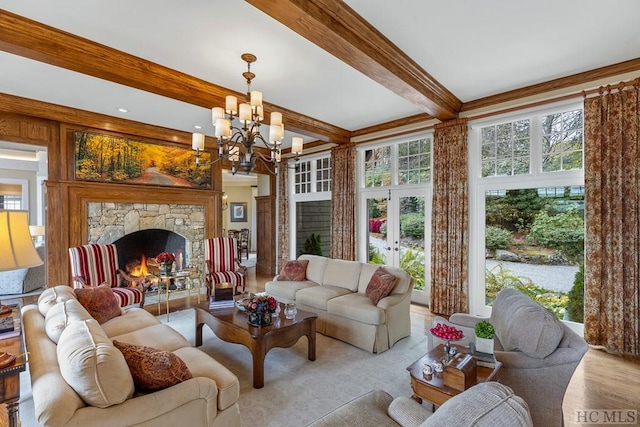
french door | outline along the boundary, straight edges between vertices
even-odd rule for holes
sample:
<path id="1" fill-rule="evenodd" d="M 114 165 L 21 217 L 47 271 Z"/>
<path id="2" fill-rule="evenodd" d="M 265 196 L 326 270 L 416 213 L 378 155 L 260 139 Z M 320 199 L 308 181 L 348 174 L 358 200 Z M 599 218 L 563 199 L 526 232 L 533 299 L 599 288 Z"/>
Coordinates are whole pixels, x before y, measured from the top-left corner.
<path id="1" fill-rule="evenodd" d="M 365 246 L 361 249 L 368 255 L 362 258 L 373 264 L 382 264 L 402 268 L 413 277 L 414 287 L 412 294 L 412 301 L 426 305 L 429 301 L 430 221 L 430 208 L 431 198 L 430 189 L 426 187 L 413 188 L 374 190 L 362 192 L 362 210 L 365 214 L 360 217 L 365 219 L 361 225 L 361 236 L 366 236 L 362 241 Z"/>

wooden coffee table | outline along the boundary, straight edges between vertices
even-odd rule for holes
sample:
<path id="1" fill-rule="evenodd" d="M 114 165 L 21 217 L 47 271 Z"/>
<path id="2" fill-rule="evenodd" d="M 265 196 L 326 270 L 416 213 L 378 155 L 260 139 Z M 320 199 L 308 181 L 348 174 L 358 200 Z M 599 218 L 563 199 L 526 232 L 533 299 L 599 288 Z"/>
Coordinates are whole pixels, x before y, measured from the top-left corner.
<path id="1" fill-rule="evenodd" d="M 412 398 L 421 403 L 423 399 L 437 406 L 441 405 L 449 399 L 462 392 L 455 389 L 444 385 L 442 375 L 442 373 L 434 373 L 429 377 L 425 378 L 423 371 L 424 364 L 432 360 L 441 360 L 444 356 L 443 344 L 440 344 L 431 351 L 423 356 L 407 368 L 410 374 L 412 388 L 414 393 Z M 477 383 L 496 380 L 498 372 L 503 363 L 496 361 L 495 368 L 477 366 Z M 468 353 L 469 349 L 462 346 L 457 346 L 460 353 Z"/>
<path id="2" fill-rule="evenodd" d="M 294 319 L 286 319 L 284 315 L 284 304 L 280 303 L 280 309 L 279 317 L 273 320 L 272 325 L 259 327 L 250 325 L 246 314 L 236 308 L 227 308 L 209 309 L 209 304 L 207 302 L 196 305 L 196 327 L 195 338 L 196 346 L 202 345 L 202 329 L 205 324 L 210 327 L 217 337 L 227 342 L 242 344 L 251 351 L 253 363 L 253 388 L 260 388 L 264 387 L 264 359 L 269 350 L 276 347 L 284 348 L 293 346 L 302 336 L 306 336 L 308 341 L 308 359 L 312 361 L 316 360 L 316 324 L 317 314 L 299 310 Z"/>

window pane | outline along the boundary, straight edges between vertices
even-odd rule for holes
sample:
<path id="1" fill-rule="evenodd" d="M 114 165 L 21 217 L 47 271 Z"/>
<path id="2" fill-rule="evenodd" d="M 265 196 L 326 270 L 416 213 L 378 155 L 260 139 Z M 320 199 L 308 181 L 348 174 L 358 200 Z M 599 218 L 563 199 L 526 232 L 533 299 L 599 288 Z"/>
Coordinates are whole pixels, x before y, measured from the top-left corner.
<path id="1" fill-rule="evenodd" d="M 482 176 L 500 176 L 518 174 L 528 174 L 530 169 L 528 165 L 530 161 L 530 120 L 526 119 L 513 122 L 505 123 L 481 128 L 481 139 Z"/>
<path id="2" fill-rule="evenodd" d="M 390 146 L 387 146 L 365 151 L 365 187 L 376 187 L 386 185 L 390 185 L 391 179 L 391 175 L 390 160 L 391 150 Z"/>
<path id="3" fill-rule="evenodd" d="M 543 148 L 543 172 L 551 172 L 563 170 L 580 169 L 584 166 L 582 165 L 583 139 L 583 115 L 582 110 L 574 110 L 566 112 L 545 116 L 542 120 Z"/>
<path id="4" fill-rule="evenodd" d="M 413 184 L 424 183 L 423 179 L 430 179 L 431 155 L 431 138 L 425 138 L 406 142 L 398 143 L 398 184 Z"/>

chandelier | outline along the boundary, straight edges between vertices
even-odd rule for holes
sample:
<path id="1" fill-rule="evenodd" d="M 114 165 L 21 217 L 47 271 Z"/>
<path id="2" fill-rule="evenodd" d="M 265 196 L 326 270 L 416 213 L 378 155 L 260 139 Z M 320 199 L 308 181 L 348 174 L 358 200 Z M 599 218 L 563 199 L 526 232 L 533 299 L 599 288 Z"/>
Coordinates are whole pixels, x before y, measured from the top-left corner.
<path id="1" fill-rule="evenodd" d="M 272 174 L 277 174 L 282 155 L 281 146 L 284 135 L 284 125 L 282 121 L 282 113 L 273 111 L 270 115 L 269 135 L 267 140 L 261 133 L 261 127 L 264 120 L 264 113 L 262 101 L 262 93 L 251 89 L 251 83 L 255 76 L 250 70 L 251 64 L 258 59 L 255 55 L 246 52 L 240 56 L 247 64 L 247 71 L 242 74 L 247 84 L 247 102 L 238 104 L 237 96 L 228 95 L 225 99 L 225 108 L 219 107 L 212 107 L 212 119 L 218 146 L 218 159 L 201 165 L 200 160 L 200 151 L 204 149 L 205 136 L 201 133 L 192 133 L 192 147 L 196 152 L 195 157 L 196 165 L 207 166 L 227 158 L 231 164 L 231 171 L 233 175 L 240 170 L 248 174 L 255 168 L 257 160 L 262 162 Z M 295 156 L 296 162 L 302 151 L 303 141 L 302 137 L 293 137 L 291 151 Z M 259 142 L 270 151 L 269 157 L 253 149 Z"/>

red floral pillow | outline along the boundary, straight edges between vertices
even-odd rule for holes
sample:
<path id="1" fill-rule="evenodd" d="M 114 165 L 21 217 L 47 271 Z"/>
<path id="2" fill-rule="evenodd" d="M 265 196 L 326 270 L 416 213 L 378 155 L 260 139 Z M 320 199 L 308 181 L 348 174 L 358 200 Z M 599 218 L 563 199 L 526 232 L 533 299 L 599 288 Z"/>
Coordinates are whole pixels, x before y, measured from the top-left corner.
<path id="1" fill-rule="evenodd" d="M 157 391 L 174 385 L 186 380 L 194 378 L 183 360 L 170 351 L 166 351 L 144 346 L 125 343 L 113 340 L 113 345 L 121 351 L 131 372 L 136 389 L 142 391 Z"/>
<path id="2" fill-rule="evenodd" d="M 95 287 L 79 288 L 73 290 L 80 303 L 100 325 L 113 318 L 121 315 L 122 311 L 119 305 L 119 302 L 112 290 L 108 285 Z"/>
<path id="3" fill-rule="evenodd" d="M 371 300 L 374 305 L 377 305 L 380 300 L 390 294 L 396 283 L 396 276 L 387 272 L 380 266 L 373 274 L 367 286 L 365 293 Z"/>
<path id="4" fill-rule="evenodd" d="M 277 279 L 279 281 L 302 281 L 306 280 L 306 271 L 309 260 L 289 260 L 284 262 L 283 266 Z"/>

